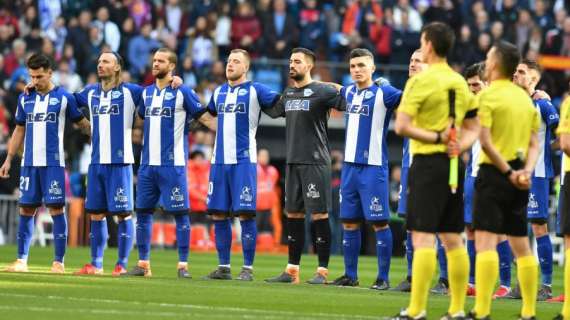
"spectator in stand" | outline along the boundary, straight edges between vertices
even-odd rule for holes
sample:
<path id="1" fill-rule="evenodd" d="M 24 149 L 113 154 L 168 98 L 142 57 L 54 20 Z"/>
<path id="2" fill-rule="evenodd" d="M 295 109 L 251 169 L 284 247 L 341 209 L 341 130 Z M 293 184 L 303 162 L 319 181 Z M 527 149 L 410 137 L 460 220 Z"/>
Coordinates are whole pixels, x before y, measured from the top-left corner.
<path id="1" fill-rule="evenodd" d="M 494 21 L 491 25 L 490 32 L 492 40 L 491 40 L 493 43 L 501 40 L 505 40 L 504 27 L 503 23 L 499 21 Z"/>
<path id="2" fill-rule="evenodd" d="M 392 51 L 391 43 L 392 39 L 392 27 L 384 22 L 383 16 L 382 18 L 378 18 L 375 25 L 371 27 L 370 39 L 373 43 L 375 47 L 377 53 L 375 57 L 379 63 L 387 63 L 389 62 Z"/>
<path id="3" fill-rule="evenodd" d="M 299 22 L 300 29 L 299 36 L 299 46 L 315 51 L 321 43 L 326 32 L 325 28 L 324 19 L 321 11 L 317 6 L 317 0 L 304 0 L 305 7 L 300 11 Z"/>
<path id="4" fill-rule="evenodd" d="M 460 30 L 460 35 L 453 49 L 450 61 L 453 66 L 456 66 L 462 69 L 479 61 L 480 61 L 476 52 L 476 48 L 473 42 L 471 31 L 468 25 L 464 24 Z"/>
<path id="5" fill-rule="evenodd" d="M 420 33 L 412 30 L 408 23 L 408 15 L 405 11 L 401 13 L 401 22 L 399 27 L 394 29 L 392 33 L 392 46 L 391 44 L 392 54 L 390 58 L 390 63 L 404 65 L 409 62 L 409 58 L 418 47 L 420 37 Z M 394 75 L 393 80 L 393 85 L 399 88 L 403 88 L 408 77 L 408 71 L 404 72 L 399 72 Z"/>
<path id="6" fill-rule="evenodd" d="M 528 41 L 531 31 L 535 24 L 529 11 L 525 9 L 520 9 L 518 20 L 515 26 L 516 40 L 516 45 L 521 52 L 523 48 Z"/>
<path id="7" fill-rule="evenodd" d="M 189 56 L 185 56 L 182 63 L 180 71 L 180 76 L 182 77 L 184 85 L 186 85 L 193 89 L 197 88 L 198 82 L 198 78 L 196 74 L 196 72 L 193 66 L 192 58 Z"/>
<path id="8" fill-rule="evenodd" d="M 54 72 L 52 80 L 53 80 L 54 84 L 59 85 L 65 88 L 69 92 L 76 92 L 80 91 L 83 86 L 83 84 L 80 76 L 70 70 L 68 61 L 64 60 L 61 60 L 58 65 L 57 69 L 58 70 Z"/>
<path id="9" fill-rule="evenodd" d="M 506 39 L 511 43 L 516 36 L 515 25 L 518 19 L 518 9 L 516 6 L 515 0 L 504 0 L 496 3 L 496 9 L 493 13 L 493 20 L 502 22 L 504 26 L 504 31 Z M 502 2 L 502 6 L 498 5 Z"/>
<path id="10" fill-rule="evenodd" d="M 432 3 L 423 14 L 424 22 L 426 24 L 437 21 L 442 22 L 448 24 L 455 30 L 459 29 L 462 23 L 461 14 L 459 6 L 456 6 L 452 0 L 436 0 L 432 2 Z"/>
<path id="11" fill-rule="evenodd" d="M 192 224 L 205 224 L 208 222 L 207 213 L 207 206 L 206 202 L 208 193 L 210 165 L 210 162 L 205 157 L 204 153 L 198 150 L 191 152 L 187 168 L 187 176 L 189 195 L 190 207 L 191 211 L 190 215 Z"/>
<path id="12" fill-rule="evenodd" d="M 144 73 L 149 61 L 150 53 L 155 49 L 159 48 L 161 44 L 150 36 L 152 29 L 152 25 L 149 23 L 145 23 L 141 28 L 140 35 L 136 36 L 130 41 L 128 49 L 128 60 L 131 67 L 130 67 L 129 71 L 133 77 L 139 79 Z"/>
<path id="13" fill-rule="evenodd" d="M 69 68 L 70 72 L 77 73 L 77 61 L 75 60 L 74 53 L 74 49 L 72 45 L 68 43 L 64 46 L 63 54 L 61 59 L 67 61 Z"/>
<path id="14" fill-rule="evenodd" d="M 8 27 L 7 30 L 10 39 L 12 40 L 20 36 L 19 31 L 18 21 L 17 19 L 12 12 L 8 10 L 8 5 L 4 3 L 0 4 L 0 25 L 5 25 Z"/>
<path id="15" fill-rule="evenodd" d="M 400 28 L 402 24 L 402 13 L 406 12 L 408 17 L 408 26 L 411 31 L 418 32 L 421 30 L 423 24 L 422 19 L 420 15 L 417 10 L 410 5 L 409 0 L 398 0 L 397 4 L 394 8 L 393 14 L 394 18 L 394 28 Z M 409 54 L 406 58 L 409 58 Z"/>
<path id="16" fill-rule="evenodd" d="M 129 16 L 133 18 L 135 25 L 136 30 L 142 30 L 143 26 L 152 22 L 152 8 L 150 4 L 147 0 L 125 0 L 125 4 L 128 8 Z"/>
<path id="17" fill-rule="evenodd" d="M 85 76 L 94 68 L 88 64 L 94 61 L 90 61 L 91 49 L 89 34 L 91 19 L 91 13 L 86 10 L 81 12 L 77 20 L 77 24 L 72 26 L 70 25 L 67 42 L 73 46 L 74 50 L 74 55 L 77 62 L 78 69 L 78 73 L 83 76 Z"/>
<path id="18" fill-rule="evenodd" d="M 55 22 L 57 18 L 61 16 L 62 12 L 61 1 L 45 0 L 38 0 L 38 11 L 39 15 L 40 29 L 44 32 L 48 30 Z"/>
<path id="19" fill-rule="evenodd" d="M 232 21 L 230 17 L 231 7 L 229 3 L 225 2 L 221 5 L 220 15 L 217 18 L 215 29 L 215 43 L 218 48 L 219 52 L 221 58 L 225 60 L 229 54 L 230 50 L 231 41 L 230 36 L 232 24 Z"/>
<path id="20" fill-rule="evenodd" d="M 248 51 L 253 58 L 259 56 L 259 52 L 256 44 L 261 36 L 261 25 L 259 20 L 256 16 L 252 6 L 249 2 L 242 2 L 238 4 L 237 15 L 232 18 L 231 33 L 231 38 L 232 48 L 240 48 Z"/>
<path id="21" fill-rule="evenodd" d="M 60 16 L 55 21 L 50 28 L 46 30 L 45 34 L 52 44 L 54 48 L 52 56 L 57 60 L 60 59 L 63 52 L 63 49 L 65 42 L 68 33 L 64 18 Z"/>
<path id="22" fill-rule="evenodd" d="M 342 25 L 342 32 L 349 40 L 349 48 L 365 47 L 374 52 L 374 45 L 369 41 L 371 30 L 377 25 L 377 20 L 383 17 L 382 7 L 377 2 L 369 0 L 357 0 L 347 7 Z"/>
<path id="23" fill-rule="evenodd" d="M 209 69 L 214 62 L 218 60 L 218 53 L 217 48 L 212 37 L 212 31 L 208 30 L 207 19 L 204 17 L 197 17 L 196 24 L 194 30 L 190 32 L 188 43 L 186 50 L 186 55 L 191 56 L 193 64 L 198 73 L 199 78 L 204 78 L 209 71 Z"/>
<path id="24" fill-rule="evenodd" d="M 20 17 L 18 22 L 19 34 L 20 37 L 24 37 L 30 34 L 32 27 L 36 26 L 39 27 L 39 23 L 37 15 L 37 10 L 35 6 L 31 5 L 24 9 L 24 15 Z"/>
<path id="25" fill-rule="evenodd" d="M 274 166 L 270 165 L 270 155 L 268 150 L 264 148 L 260 148 L 257 157 L 257 208 L 256 219 L 257 229 L 259 234 L 273 232 L 272 221 L 272 209 L 278 200 L 275 188 L 279 178 L 279 172 Z"/>
<path id="26" fill-rule="evenodd" d="M 535 0 L 534 20 L 537 25 L 543 30 L 549 30 L 555 27 L 554 21 L 552 15 L 548 11 L 548 6 L 545 2 L 545 0 Z"/>
<path id="27" fill-rule="evenodd" d="M 123 22 L 121 26 L 121 40 L 118 52 L 121 57 L 128 57 L 128 46 L 132 39 L 136 36 L 134 20 L 130 17 L 127 17 Z M 130 64 L 128 59 L 125 59 L 124 64 L 124 70 L 130 70 Z"/>
<path id="28" fill-rule="evenodd" d="M 522 49 L 522 57 L 526 57 L 529 51 L 533 51 L 537 54 L 541 52 L 543 48 L 543 43 L 544 43 L 541 29 L 539 26 L 535 25 L 536 26 L 533 26 L 530 32 L 530 35 L 527 42 L 524 45 Z M 534 62 L 538 59 L 533 59 Z"/>
<path id="29" fill-rule="evenodd" d="M 100 35 L 104 43 L 108 45 L 113 52 L 118 52 L 120 46 L 121 40 L 121 33 L 118 28 L 117 24 L 109 20 L 109 11 L 107 7 L 102 7 L 97 10 L 96 17 L 97 19 L 92 23 L 99 29 Z"/>
<path id="30" fill-rule="evenodd" d="M 26 47 L 26 43 L 20 39 L 16 39 L 12 44 L 12 51 L 5 58 L 5 63 L 4 70 L 9 76 L 17 69 L 25 66 Z"/>
<path id="31" fill-rule="evenodd" d="M 489 33 L 481 33 L 478 38 L 477 40 L 476 59 L 478 61 L 484 61 L 487 53 L 488 51 L 491 47 L 492 43 L 492 39 Z"/>
<path id="32" fill-rule="evenodd" d="M 262 41 L 264 50 L 264 55 L 270 58 L 277 59 L 285 59 L 289 57 L 291 49 L 297 45 L 298 39 L 297 19 L 287 13 L 287 4 L 285 0 L 275 0 L 273 3 L 273 9 L 270 14 L 266 15 L 265 19 L 263 22 L 263 36 Z"/>
<path id="33" fill-rule="evenodd" d="M 184 16 L 184 12 L 179 3 L 179 0 L 167 0 L 164 9 L 163 15 L 167 23 L 168 28 L 177 36 L 181 33 L 182 20 Z"/>

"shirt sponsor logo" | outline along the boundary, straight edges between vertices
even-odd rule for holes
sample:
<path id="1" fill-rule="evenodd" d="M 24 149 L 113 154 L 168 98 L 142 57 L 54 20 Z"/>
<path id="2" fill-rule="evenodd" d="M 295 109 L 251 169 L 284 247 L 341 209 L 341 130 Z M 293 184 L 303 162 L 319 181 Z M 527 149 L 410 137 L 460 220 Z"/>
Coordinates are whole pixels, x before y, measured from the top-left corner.
<path id="1" fill-rule="evenodd" d="M 106 105 L 94 105 L 92 108 L 93 116 L 110 114 L 108 115 L 119 115 L 120 113 L 119 106 L 118 104 L 114 104 L 110 106 Z"/>
<path id="2" fill-rule="evenodd" d="M 240 200 L 247 202 L 251 202 L 253 200 L 253 196 L 251 194 L 251 188 L 247 186 L 244 186 L 242 189 L 240 197 Z"/>
<path id="3" fill-rule="evenodd" d="M 235 104 L 231 103 L 224 104 L 226 103 L 219 103 L 216 108 L 218 113 L 245 113 L 246 111 L 246 107 L 244 103 L 239 103 Z"/>
<path id="4" fill-rule="evenodd" d="M 310 102 L 309 100 L 293 99 L 295 100 L 290 100 L 286 101 L 285 110 L 286 111 L 309 111 L 310 107 Z"/>
<path id="5" fill-rule="evenodd" d="M 172 108 L 152 107 L 147 107 L 145 110 L 145 117 L 172 117 Z"/>
<path id="6" fill-rule="evenodd" d="M 171 201 L 180 202 L 184 201 L 184 197 L 181 192 L 180 189 L 181 188 L 177 186 L 177 187 L 172 188 L 170 197 Z"/>
<path id="7" fill-rule="evenodd" d="M 48 190 L 48 193 L 52 195 L 62 195 L 63 193 L 62 189 L 59 184 L 58 181 L 54 180 L 52 180 L 50 184 L 50 186 Z"/>
<path id="8" fill-rule="evenodd" d="M 304 89 L 303 94 L 304 97 L 311 97 L 309 96 L 313 95 L 314 92 L 310 89 Z"/>
<path id="9" fill-rule="evenodd" d="M 367 105 L 352 104 L 348 106 L 347 111 L 349 113 L 356 114 L 366 116 L 370 115 L 369 114 L 369 106 Z"/>
<path id="10" fill-rule="evenodd" d="M 308 190 L 307 194 L 306 194 L 308 198 L 312 198 L 315 199 L 320 198 L 320 194 L 318 190 L 317 189 L 316 185 L 311 183 L 311 184 L 308 185 Z"/>
<path id="11" fill-rule="evenodd" d="M 27 119 L 27 122 L 56 122 L 56 120 L 57 116 L 55 112 L 48 112 L 46 113 L 40 112 L 36 113 L 29 113 L 26 115 Z"/>
<path id="12" fill-rule="evenodd" d="M 242 88 L 243 89 L 239 89 L 238 94 L 240 96 L 244 96 L 248 94 L 248 91 L 246 89 Z"/>
<path id="13" fill-rule="evenodd" d="M 364 95 L 365 100 L 366 99 L 369 99 L 373 97 L 374 95 L 374 93 L 368 90 L 367 90 Z"/>
<path id="14" fill-rule="evenodd" d="M 57 105 L 59 103 L 59 99 L 55 98 L 50 98 L 49 101 L 49 105 Z"/>
<path id="15" fill-rule="evenodd" d="M 164 98 L 164 100 L 171 100 L 175 98 L 175 95 L 174 94 L 170 92 L 166 92 Z"/>
<path id="16" fill-rule="evenodd" d="M 128 198 L 125 192 L 125 189 L 121 187 L 120 187 L 118 188 L 117 188 L 115 193 L 114 200 L 116 202 L 123 203 L 128 202 Z"/>
<path id="17" fill-rule="evenodd" d="M 111 94 L 112 99 L 116 99 L 122 96 L 122 93 L 119 91 L 113 91 Z"/>
<path id="18" fill-rule="evenodd" d="M 383 209 L 382 205 L 380 203 L 380 199 L 377 197 L 372 197 L 370 206 L 370 210 L 374 212 L 381 212 Z"/>

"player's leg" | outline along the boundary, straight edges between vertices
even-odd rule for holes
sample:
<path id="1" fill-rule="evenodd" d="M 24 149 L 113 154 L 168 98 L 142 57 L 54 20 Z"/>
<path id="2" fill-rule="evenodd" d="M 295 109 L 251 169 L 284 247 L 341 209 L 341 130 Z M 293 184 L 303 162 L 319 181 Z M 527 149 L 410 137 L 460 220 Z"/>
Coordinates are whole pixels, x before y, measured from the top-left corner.
<path id="1" fill-rule="evenodd" d="M 126 274 L 132 276 L 144 276 L 148 277 L 152 275 L 150 263 L 150 258 L 153 222 L 153 214 L 159 199 L 159 191 L 156 180 L 154 166 L 140 165 L 137 176 L 136 201 L 136 212 L 137 216 L 136 227 L 136 240 L 139 258 L 137 264 Z"/>
<path id="2" fill-rule="evenodd" d="M 50 213 L 53 223 L 54 251 L 54 260 L 52 264 L 51 272 L 61 274 L 65 272 L 64 267 L 64 259 L 67 243 L 67 221 L 64 213 L 65 199 L 65 173 L 63 167 L 45 167 L 40 169 L 40 179 L 42 183 L 43 195 L 44 202 Z"/>
<path id="3" fill-rule="evenodd" d="M 566 259 L 564 273 L 564 297 L 570 297 L 570 261 L 568 260 L 570 257 L 570 228 L 566 227 L 564 234 L 565 234 L 564 238 L 566 251 L 565 250 L 565 255 Z M 562 308 L 560 315 L 563 316 L 558 320 L 570 319 L 570 299 L 565 299 Z M 565 214 L 568 215 L 568 213 Z"/>
<path id="4" fill-rule="evenodd" d="M 37 208 L 41 206 L 42 200 L 41 187 L 38 168 L 24 166 L 21 167 L 19 189 L 20 193 L 19 204 L 19 223 L 17 237 L 18 250 L 17 251 L 17 260 L 8 266 L 4 271 L 11 272 L 27 272 L 28 268 L 27 264 L 29 252 L 34 231 L 34 218 Z"/>
<path id="5" fill-rule="evenodd" d="M 318 258 L 318 267 L 312 279 L 308 279 L 307 283 L 312 284 L 325 284 L 328 276 L 328 266 L 330 258 L 331 241 L 331 230 L 328 211 L 331 206 L 330 202 L 332 197 L 330 181 L 331 179 L 331 170 L 330 165 L 310 165 L 304 166 L 303 185 L 306 191 L 303 195 L 306 212 L 310 212 L 315 230 L 315 248 Z"/>
<path id="6" fill-rule="evenodd" d="M 474 314 L 479 318 L 483 318 L 490 315 L 493 292 L 498 275 L 499 263 L 499 259 L 496 247 L 498 240 L 498 235 L 492 232 L 475 229 L 475 243 L 477 252 L 475 278 L 476 292 L 475 305 L 473 309 Z"/>
<path id="7" fill-rule="evenodd" d="M 286 200 L 285 209 L 287 213 L 288 249 L 288 263 L 285 272 L 275 277 L 264 280 L 267 282 L 281 282 L 299 284 L 300 263 L 305 241 L 305 209 L 303 199 L 303 192 L 304 192 L 299 170 L 300 165 L 293 165 L 289 164 L 286 166 L 285 185 L 285 190 Z"/>
<path id="8" fill-rule="evenodd" d="M 552 298 L 552 285 L 553 259 L 553 250 L 547 222 L 549 217 L 548 211 L 550 180 L 546 178 L 540 178 L 534 177 L 532 182 L 527 209 L 528 216 L 536 242 L 537 250 L 541 273 L 542 284 L 538 293 L 538 300 L 543 301 Z"/>
<path id="9" fill-rule="evenodd" d="M 520 236 L 508 236 L 511 247 L 516 260 L 517 268 L 517 276 L 522 298 L 521 318 L 528 319 L 536 315 L 537 282 L 538 274 L 538 263 L 531 250 L 526 236 Z"/>
<path id="10" fill-rule="evenodd" d="M 175 219 L 176 231 L 176 242 L 178 253 L 177 274 L 178 278 L 191 278 L 188 269 L 188 263 L 190 236 L 189 201 L 188 197 L 187 176 L 187 172 L 185 166 L 174 166 L 170 167 L 156 167 L 157 173 L 158 187 L 160 191 L 160 201 L 165 213 L 173 215 Z"/>
<path id="11" fill-rule="evenodd" d="M 448 294 L 449 289 L 448 270 L 448 263 L 446 255 L 446 250 L 439 236 L 436 236 L 437 253 L 437 257 L 439 269 L 439 278 L 437 283 L 429 292 L 436 294 L 444 295 Z"/>
<path id="12" fill-rule="evenodd" d="M 208 195 L 208 211 L 214 223 L 215 243 L 218 256 L 218 267 L 204 278 L 207 279 L 232 280 L 230 265 L 230 257 L 232 242 L 232 235 L 230 211 L 231 201 L 228 177 L 226 170 L 226 165 L 218 164 L 213 164 L 210 169 L 210 173 Z"/>
<path id="13" fill-rule="evenodd" d="M 406 230 L 406 235 L 405 248 L 406 252 L 407 272 L 406 278 L 403 280 L 395 287 L 391 290 L 397 291 L 404 292 L 409 292 L 411 289 L 411 282 L 413 254 L 413 250 L 412 239 L 410 230 Z M 399 194 L 398 206 L 397 213 L 398 211 L 398 216 L 405 219 L 407 210 L 407 193 L 408 175 L 409 167 L 402 166 L 400 187 Z"/>
<path id="14" fill-rule="evenodd" d="M 238 215 L 241 228 L 241 239 L 243 254 L 243 266 L 237 280 L 249 281 L 253 280 L 253 265 L 256 251 L 257 231 L 257 227 L 255 217 L 255 211 L 257 200 L 257 164 L 245 163 L 230 166 L 230 186 L 232 205 L 232 212 Z"/>
<path id="15" fill-rule="evenodd" d="M 475 177 L 467 176 L 466 175 L 464 187 L 464 212 L 465 232 L 467 240 L 466 245 L 469 258 L 469 280 L 467 292 L 467 296 L 475 296 L 475 259 L 476 255 L 475 244 L 475 233 L 473 227 L 473 201 Z"/>
<path id="16" fill-rule="evenodd" d="M 520 298 L 520 291 L 518 294 L 511 289 L 511 266 L 513 258 L 510 245 L 507 236 L 501 233 L 498 237 L 498 243 L 496 249 L 498 253 L 499 259 L 499 277 L 500 285 L 499 287 L 493 296 L 495 298 Z"/>

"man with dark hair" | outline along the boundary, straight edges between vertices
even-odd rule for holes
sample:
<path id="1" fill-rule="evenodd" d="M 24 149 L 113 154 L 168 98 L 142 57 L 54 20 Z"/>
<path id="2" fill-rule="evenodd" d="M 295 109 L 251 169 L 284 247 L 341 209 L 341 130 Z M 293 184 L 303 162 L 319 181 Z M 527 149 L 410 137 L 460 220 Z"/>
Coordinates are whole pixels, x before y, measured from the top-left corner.
<path id="1" fill-rule="evenodd" d="M 429 66 L 425 71 L 413 77 L 408 81 L 397 113 L 395 130 L 397 134 L 410 138 L 410 148 L 414 158 L 410 169 L 408 183 L 407 224 L 412 233 L 414 252 L 411 297 L 409 307 L 401 311 L 394 319 L 425 319 L 429 287 L 435 268 L 436 250 L 434 249 L 436 232 L 444 246 L 448 262 L 448 273 L 451 298 L 449 310 L 443 319 L 461 319 L 464 315 L 464 307 L 468 275 L 468 257 L 460 233 L 464 230 L 463 213 L 463 201 L 462 170 L 458 169 L 459 180 L 456 186 L 449 184 L 449 175 L 452 169 L 450 158 L 469 148 L 477 138 L 478 124 L 471 94 L 463 77 L 452 70 L 447 63 L 446 57 L 453 44 L 453 31 L 444 24 L 436 22 L 424 26 L 421 35 L 421 49 L 424 60 Z M 452 125 L 460 129 L 459 140 L 449 139 Z"/>
<path id="2" fill-rule="evenodd" d="M 20 207 L 17 260 L 5 269 L 9 272 L 28 272 L 27 260 L 34 229 L 34 217 L 39 206 L 45 205 L 53 219 L 54 255 L 51 272 L 60 274 L 64 273 L 64 258 L 67 241 L 67 224 L 63 208 L 65 204 L 65 157 L 63 147 L 63 138 L 66 118 L 69 118 L 79 126 L 85 134 L 89 134 L 90 125 L 78 108 L 74 96 L 62 88 L 54 85 L 51 81 L 52 73 L 52 63 L 47 55 L 36 53 L 31 55 L 27 62 L 27 67 L 34 89 L 27 94 L 19 95 L 15 117 L 16 127 L 9 142 L 7 156 L 0 170 L 0 178 L 8 178 L 12 160 L 23 143 L 24 149 L 20 177 L 20 192 L 19 203 Z"/>
<path id="3" fill-rule="evenodd" d="M 475 230 L 476 258 L 476 292 L 475 307 L 469 314 L 468 319 L 486 319 L 490 318 L 492 296 L 499 269 L 499 260 L 496 248 L 499 234 L 506 234 L 516 259 L 517 271 L 523 302 L 520 319 L 534 319 L 536 310 L 537 282 L 538 264 L 530 249 L 527 236 L 527 219 L 526 210 L 531 176 L 539 154 L 538 135 L 540 124 L 539 115 L 527 93 L 510 81 L 520 60 L 518 49 L 512 44 L 502 41 L 494 45 L 488 53 L 486 63 L 486 77 L 491 85 L 479 95 L 479 112 L 482 128 L 479 136 L 483 152 L 479 161 L 480 167 L 475 188 L 473 226 Z"/>
<path id="4" fill-rule="evenodd" d="M 355 286 L 359 284 L 357 275 L 358 259 L 361 247 L 361 226 L 363 222 L 370 222 L 375 232 L 378 274 L 370 289 L 383 290 L 389 289 L 389 273 L 392 251 L 392 233 L 388 223 L 390 216 L 389 204 L 388 149 L 387 143 L 388 127 L 393 112 L 400 102 L 401 91 L 387 84 L 382 85 L 374 83 L 372 76 L 375 69 L 373 53 L 366 49 L 359 48 L 351 50 L 349 64 L 353 84 L 340 89 L 341 96 L 347 101 L 346 120 L 346 135 L 344 161 L 342 168 L 340 193 L 341 205 L 340 216 L 343 228 L 343 247 L 345 274 L 336 279 L 333 284 L 343 286 Z"/>
<path id="5" fill-rule="evenodd" d="M 553 133 L 557 128 L 559 120 L 558 112 L 548 99 L 544 98 L 543 92 L 537 92 L 536 88 L 541 76 L 541 68 L 534 60 L 523 59 L 518 65 L 513 76 L 513 82 L 526 91 L 533 100 L 534 106 L 540 113 L 541 126 L 538 132 L 539 142 L 539 155 L 535 169 L 532 175 L 532 180 L 527 207 L 527 214 L 536 242 L 542 278 L 542 285 L 538 293 L 538 300 L 542 301 L 552 298 L 553 248 L 548 229 L 550 184 L 554 174 L 552 159 L 551 144 L 553 137 Z M 521 298 L 520 291 L 517 286 L 509 296 L 515 298 Z M 510 262 L 507 269 L 510 275 Z"/>
<path id="6" fill-rule="evenodd" d="M 152 72 L 156 82 L 143 90 L 141 104 L 137 111 L 139 125 L 142 121 L 144 128 L 144 142 L 140 168 L 138 174 L 136 203 L 137 219 L 137 245 L 139 253 L 139 262 L 127 275 L 148 277 L 152 275 L 150 264 L 150 246 L 154 211 L 159 202 L 165 213 L 174 215 L 176 223 L 176 234 L 179 258 L 177 268 L 178 278 L 189 278 L 188 263 L 190 228 L 188 195 L 186 173 L 186 162 L 188 158 L 187 136 L 189 119 L 194 118 L 215 131 L 215 120 L 200 103 L 193 90 L 186 87 L 173 88 L 171 85 L 176 64 L 175 54 L 170 49 L 160 49 L 153 55 Z"/>
<path id="7" fill-rule="evenodd" d="M 345 111 L 345 102 L 335 88 L 329 85 L 313 81 L 310 74 L 315 62 L 314 52 L 304 48 L 297 48 L 292 50 L 289 75 L 293 82 L 293 86 L 286 88 L 274 109 L 274 116 L 286 116 L 286 138 L 287 160 L 285 188 L 288 231 L 289 258 L 286 270 L 279 276 L 265 280 L 269 282 L 299 283 L 299 266 L 305 240 L 305 215 L 310 213 L 315 229 L 315 247 L 318 257 L 318 267 L 315 276 L 307 282 L 313 284 L 326 284 L 330 254 L 330 244 L 331 232 L 328 215 L 331 197 L 330 179 L 331 175 L 331 161 L 328 142 L 327 123 L 331 107 Z"/>

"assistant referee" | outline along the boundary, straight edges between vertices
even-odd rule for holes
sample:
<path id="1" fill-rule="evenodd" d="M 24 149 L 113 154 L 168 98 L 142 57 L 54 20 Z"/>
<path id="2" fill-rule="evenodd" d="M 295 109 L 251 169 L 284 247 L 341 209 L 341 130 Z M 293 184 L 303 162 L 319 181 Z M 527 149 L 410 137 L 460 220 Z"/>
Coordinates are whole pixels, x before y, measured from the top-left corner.
<path id="1" fill-rule="evenodd" d="M 451 150 L 457 152 L 467 150 L 477 138 L 478 132 L 477 112 L 472 104 L 474 100 L 463 77 L 451 69 L 447 63 L 446 58 L 454 43 L 454 33 L 446 24 L 435 22 L 424 26 L 421 33 L 421 51 L 428 68 L 408 81 L 406 85 L 396 119 L 395 133 L 411 138 L 410 146 L 414 159 L 409 172 L 408 183 L 407 224 L 412 233 L 412 240 L 415 251 L 413 260 L 411 297 L 409 307 L 401 311 L 394 319 L 425 319 L 428 291 L 435 269 L 436 260 L 435 237 L 436 232 L 444 244 L 448 261 L 448 271 L 451 299 L 448 313 L 441 319 L 453 319 L 465 317 L 464 306 L 469 268 L 468 256 L 460 235 L 464 228 L 463 211 L 463 174 L 460 169 L 457 193 L 453 193 L 449 185 L 450 160 L 447 153 Z M 455 92 L 455 124 L 460 130 L 460 141 L 448 143 L 448 136 L 452 121 L 450 117 L 453 96 L 450 91 Z"/>
<path id="2" fill-rule="evenodd" d="M 538 155 L 538 132 L 540 125 L 539 115 L 529 96 L 523 89 L 512 83 L 511 78 L 520 60 L 518 49 L 512 44 L 502 41 L 493 46 L 486 56 L 486 76 L 491 85 L 480 93 L 479 108 L 479 115 L 481 122 L 480 140 L 483 152 L 480 157 L 480 168 L 475 185 L 473 226 L 475 230 L 476 258 L 476 298 L 475 307 L 467 319 L 483 319 L 490 315 L 492 296 L 499 269 L 499 259 L 496 249 L 499 234 L 506 234 L 516 259 L 517 271 L 523 302 L 520 319 L 534 319 L 536 307 L 538 264 L 530 249 L 527 236 L 527 216 L 526 211 L 531 177 Z"/>

